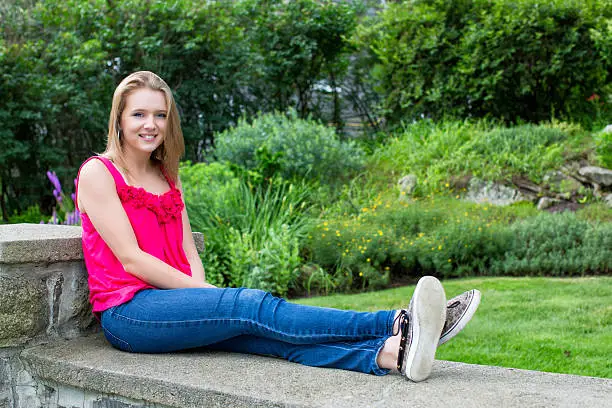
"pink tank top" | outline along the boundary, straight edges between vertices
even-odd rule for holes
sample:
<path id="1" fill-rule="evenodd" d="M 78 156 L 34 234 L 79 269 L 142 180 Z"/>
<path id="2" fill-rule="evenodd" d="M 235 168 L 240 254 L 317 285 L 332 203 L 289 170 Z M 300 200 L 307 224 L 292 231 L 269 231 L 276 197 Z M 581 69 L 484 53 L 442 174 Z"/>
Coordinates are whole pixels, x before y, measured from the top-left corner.
<path id="1" fill-rule="evenodd" d="M 100 156 L 94 156 L 85 161 L 81 167 L 90 160 L 97 159 L 103 162 L 113 177 L 118 195 L 131 224 L 140 248 L 149 254 L 154 256 L 191 277 L 191 269 L 183 248 L 183 233 L 181 212 L 184 207 L 180 192 L 162 168 L 163 173 L 170 186 L 170 191 L 157 196 L 141 188 L 127 185 L 123 177 L 110 160 Z M 82 244 L 87 270 L 91 304 L 96 315 L 109 308 L 129 301 L 138 291 L 154 287 L 127 272 L 97 231 L 86 214 L 81 214 L 82 231 Z"/>

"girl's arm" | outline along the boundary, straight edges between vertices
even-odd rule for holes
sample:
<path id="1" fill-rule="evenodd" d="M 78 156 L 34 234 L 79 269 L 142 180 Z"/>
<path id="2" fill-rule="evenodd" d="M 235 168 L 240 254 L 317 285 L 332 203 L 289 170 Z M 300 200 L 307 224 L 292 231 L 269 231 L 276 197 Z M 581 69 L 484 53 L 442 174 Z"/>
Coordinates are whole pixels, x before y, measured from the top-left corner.
<path id="1" fill-rule="evenodd" d="M 210 287 L 211 286 L 196 278 L 185 274 L 153 256 L 141 250 L 137 242 L 134 232 L 117 194 L 115 184 L 112 176 L 104 164 L 98 160 L 89 160 L 80 171 L 78 190 L 78 200 L 81 211 L 87 214 L 93 225 L 103 239 L 121 263 L 126 271 L 134 275 L 140 279 L 156 287 L 165 289 L 178 288 Z"/>
<path id="2" fill-rule="evenodd" d="M 183 238 L 183 248 L 191 268 L 192 277 L 202 282 L 205 282 L 205 273 L 201 259 L 199 255 L 193 238 L 193 234 L 191 229 L 186 207 L 182 210 Z M 179 179 L 177 183 L 177 188 L 182 192 L 182 186 Z"/>

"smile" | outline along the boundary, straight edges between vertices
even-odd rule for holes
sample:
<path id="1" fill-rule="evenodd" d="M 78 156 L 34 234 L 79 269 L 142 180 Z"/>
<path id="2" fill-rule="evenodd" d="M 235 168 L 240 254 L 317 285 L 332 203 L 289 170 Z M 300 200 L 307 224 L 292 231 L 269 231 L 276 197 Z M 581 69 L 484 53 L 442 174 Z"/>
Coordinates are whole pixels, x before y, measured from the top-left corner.
<path id="1" fill-rule="evenodd" d="M 149 135 L 139 134 L 139 138 L 140 137 L 146 140 L 146 141 L 150 141 L 155 139 L 156 135 Z"/>

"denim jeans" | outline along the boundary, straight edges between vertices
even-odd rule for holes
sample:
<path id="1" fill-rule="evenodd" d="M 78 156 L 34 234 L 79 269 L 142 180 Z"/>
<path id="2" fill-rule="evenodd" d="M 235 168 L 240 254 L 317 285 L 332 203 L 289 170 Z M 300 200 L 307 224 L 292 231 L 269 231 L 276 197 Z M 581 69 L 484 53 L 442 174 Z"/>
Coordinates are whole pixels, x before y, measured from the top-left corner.
<path id="1" fill-rule="evenodd" d="M 310 366 L 339 368 L 378 375 L 386 374 L 389 370 L 380 368 L 376 362 L 377 356 L 387 338 L 392 334 L 395 311 L 359 312 L 294 304 L 260 290 L 237 288 L 204 288 L 200 289 L 175 289 L 171 290 L 149 289 L 138 292 L 131 301 L 104 311 L 101 318 L 102 327 L 107 340 L 116 348 L 129 352 L 160 353 L 200 347 L 217 350 L 275 356 Z"/>

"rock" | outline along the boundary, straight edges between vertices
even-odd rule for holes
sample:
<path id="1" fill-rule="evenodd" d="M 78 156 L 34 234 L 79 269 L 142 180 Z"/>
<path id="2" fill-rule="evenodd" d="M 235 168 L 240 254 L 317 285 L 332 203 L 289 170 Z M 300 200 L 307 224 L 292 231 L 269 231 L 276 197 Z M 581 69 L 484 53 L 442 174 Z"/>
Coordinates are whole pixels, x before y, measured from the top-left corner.
<path id="1" fill-rule="evenodd" d="M 560 201 L 549 197 L 542 197 L 539 201 L 537 206 L 538 210 L 543 210 L 547 209 L 551 207 L 558 202 Z"/>
<path id="2" fill-rule="evenodd" d="M 610 124 L 606 126 L 601 132 L 602 133 L 612 133 L 612 124 Z"/>
<path id="3" fill-rule="evenodd" d="M 565 174 L 559 171 L 554 171 L 546 174 L 543 179 L 544 182 L 549 185 L 551 190 L 555 192 L 562 193 L 568 193 L 569 196 L 576 193 L 581 190 L 584 186 L 577 180 L 572 177 Z"/>
<path id="4" fill-rule="evenodd" d="M 414 191 L 416 187 L 417 183 L 417 179 L 416 175 L 411 174 L 401 178 L 398 183 L 400 190 L 400 201 L 407 197 L 411 195 Z"/>
<path id="5" fill-rule="evenodd" d="M 587 166 L 579 169 L 579 174 L 583 176 L 592 182 L 600 185 L 605 187 L 612 186 L 612 170 L 594 166 Z"/>
<path id="6" fill-rule="evenodd" d="M 48 324 L 49 316 L 49 307 L 45 282 L 40 279 L 29 279 L 25 277 L 11 278 L 13 277 L 0 276 L 0 291 L 1 295 L 0 310 L 0 347 L 17 345 L 44 331 Z"/>
<path id="7" fill-rule="evenodd" d="M 466 194 L 465 200 L 480 203 L 489 203 L 495 205 L 508 205 L 520 201 L 529 200 L 517 190 L 497 183 L 484 181 L 477 178 L 473 178 L 469 181 L 467 196 Z"/>
<path id="8" fill-rule="evenodd" d="M 608 207 L 612 208 L 612 193 L 608 194 L 603 198 L 604 200 L 604 201 Z"/>

